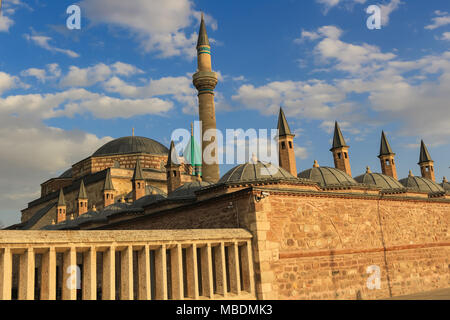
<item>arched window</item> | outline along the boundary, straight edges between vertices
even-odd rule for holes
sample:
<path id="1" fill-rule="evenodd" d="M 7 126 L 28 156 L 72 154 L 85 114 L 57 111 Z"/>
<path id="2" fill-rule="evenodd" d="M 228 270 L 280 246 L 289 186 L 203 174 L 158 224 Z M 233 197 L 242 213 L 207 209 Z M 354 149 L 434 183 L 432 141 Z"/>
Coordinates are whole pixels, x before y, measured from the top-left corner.
<path id="1" fill-rule="evenodd" d="M 282 141 L 281 144 L 282 149 L 286 149 L 286 145 L 284 141 Z"/>
<path id="2" fill-rule="evenodd" d="M 386 165 L 390 165 L 389 160 L 390 159 L 386 159 L 385 162 Z"/>
<path id="3" fill-rule="evenodd" d="M 341 159 L 342 156 L 341 153 L 338 153 L 337 155 L 339 160 L 340 159 Z"/>
<path id="4" fill-rule="evenodd" d="M 346 152 L 344 153 L 346 160 L 348 158 L 348 154 Z"/>
<path id="5" fill-rule="evenodd" d="M 292 149 L 293 147 L 292 143 L 293 142 L 289 141 L 289 148 Z"/>

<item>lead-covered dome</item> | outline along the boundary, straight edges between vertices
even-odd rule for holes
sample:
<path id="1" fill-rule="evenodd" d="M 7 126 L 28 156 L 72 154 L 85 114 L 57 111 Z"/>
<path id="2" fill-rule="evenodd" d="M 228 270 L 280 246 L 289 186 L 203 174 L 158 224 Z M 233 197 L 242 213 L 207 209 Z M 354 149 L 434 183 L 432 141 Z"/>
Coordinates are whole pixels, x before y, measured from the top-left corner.
<path id="1" fill-rule="evenodd" d="M 440 185 L 433 181 L 429 179 L 421 177 L 414 176 L 410 170 L 409 176 L 406 178 L 400 180 L 399 182 L 405 187 L 410 188 L 414 190 L 431 193 L 429 192 L 445 192 L 445 191 Z"/>
<path id="2" fill-rule="evenodd" d="M 144 137 L 132 136 L 124 137 L 113 140 L 107 143 L 98 149 L 92 156 L 101 156 L 123 154 L 138 153 L 142 153 L 162 155 L 167 155 L 169 151 L 165 146 L 158 142 L 152 139 Z"/>
<path id="3" fill-rule="evenodd" d="M 342 170 L 330 167 L 320 167 L 315 162 L 315 166 L 312 168 L 299 173 L 298 176 L 300 178 L 309 179 L 317 183 L 322 187 L 339 186 L 346 186 L 357 185 L 357 182 L 349 175 Z"/>
<path id="4" fill-rule="evenodd" d="M 169 194 L 169 198 L 188 198 L 195 197 L 195 191 L 196 191 L 202 188 L 212 185 L 212 183 L 204 181 L 194 181 L 192 182 L 186 183 L 183 185 L 174 190 L 173 192 Z"/>
<path id="5" fill-rule="evenodd" d="M 359 183 L 373 185 L 382 189 L 403 189 L 404 187 L 401 183 L 392 177 L 390 176 L 379 173 L 372 173 L 369 168 L 367 168 L 367 172 L 362 175 L 358 176 L 353 179 Z"/>
<path id="6" fill-rule="evenodd" d="M 299 180 L 290 173 L 284 169 L 272 164 L 259 161 L 255 161 L 236 166 L 223 175 L 219 182 L 219 183 L 256 181 L 262 180 L 275 179 Z"/>

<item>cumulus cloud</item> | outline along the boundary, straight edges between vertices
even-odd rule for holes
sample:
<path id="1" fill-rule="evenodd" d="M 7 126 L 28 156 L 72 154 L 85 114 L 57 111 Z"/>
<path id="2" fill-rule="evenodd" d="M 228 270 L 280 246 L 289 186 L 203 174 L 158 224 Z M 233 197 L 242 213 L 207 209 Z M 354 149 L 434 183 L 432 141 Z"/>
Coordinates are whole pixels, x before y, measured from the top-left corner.
<path id="1" fill-rule="evenodd" d="M 397 120 L 400 125 L 397 133 L 412 136 L 420 136 L 434 141 L 435 145 L 448 143 L 450 110 L 448 103 L 450 96 L 450 52 L 425 56 L 415 60 L 402 60 L 391 52 L 383 52 L 378 47 L 364 43 L 354 44 L 341 40 L 342 30 L 333 26 L 326 26 L 307 33 L 303 40 L 316 41 L 314 48 L 316 62 L 329 71 L 339 71 L 342 75 L 326 81 L 318 79 L 306 81 L 275 81 L 259 86 L 248 84 L 242 85 L 232 99 L 247 108 L 259 110 L 263 114 L 275 114 L 282 104 L 287 115 L 301 119 L 310 119 L 322 121 L 321 127 L 325 130 L 329 130 L 335 120 L 340 120 L 343 128 L 354 134 L 361 134 L 361 130 L 366 130 L 370 124 L 379 124 Z M 365 122 L 365 128 L 358 128 L 358 123 Z M 360 97 L 355 101 L 354 94 Z"/>
<path id="2" fill-rule="evenodd" d="M 19 81 L 20 80 L 16 77 L 0 71 L 0 94 L 17 86 Z"/>
<path id="3" fill-rule="evenodd" d="M 428 30 L 433 30 L 446 25 L 450 24 L 450 14 L 449 16 L 448 12 L 443 12 L 438 10 L 434 12 L 436 16 L 432 18 L 432 23 L 424 27 Z"/>
<path id="4" fill-rule="evenodd" d="M 45 69 L 35 68 L 30 68 L 25 70 L 21 72 L 21 76 L 24 77 L 33 77 L 43 83 L 50 79 L 54 79 L 59 78 L 61 74 L 61 70 L 58 64 L 56 63 L 52 63 L 54 64 L 47 64 Z"/>
<path id="5" fill-rule="evenodd" d="M 381 10 L 381 22 L 382 26 L 385 26 L 389 24 L 390 17 L 391 13 L 398 9 L 401 4 L 402 4 L 401 0 L 392 0 L 387 4 L 383 4 L 379 5 Z"/>
<path id="6" fill-rule="evenodd" d="M 58 48 L 50 44 L 50 42 L 52 38 L 47 36 L 41 35 L 36 35 L 24 34 L 25 39 L 29 41 L 46 50 L 53 52 L 62 53 L 72 58 L 77 58 L 81 55 L 71 50 Z"/>
<path id="7" fill-rule="evenodd" d="M 195 56 L 195 45 L 198 35 L 194 32 L 189 33 L 189 29 L 199 22 L 200 12 L 194 10 L 192 0 L 137 0 L 125 2 L 121 0 L 85 0 L 80 3 L 92 24 L 104 24 L 122 27 L 131 32 L 141 44 L 144 50 L 148 52 L 157 52 L 162 57 L 169 57 L 183 55 L 192 58 Z M 217 28 L 217 23 L 211 16 L 205 15 L 206 23 L 213 29 Z"/>

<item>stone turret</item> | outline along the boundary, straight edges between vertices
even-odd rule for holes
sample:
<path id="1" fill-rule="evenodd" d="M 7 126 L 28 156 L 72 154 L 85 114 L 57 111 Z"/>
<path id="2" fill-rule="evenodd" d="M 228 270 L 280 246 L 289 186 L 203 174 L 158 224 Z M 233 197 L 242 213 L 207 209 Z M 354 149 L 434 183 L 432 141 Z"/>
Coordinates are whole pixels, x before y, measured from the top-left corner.
<path id="1" fill-rule="evenodd" d="M 115 191 L 111 176 L 111 169 L 108 169 L 107 172 L 102 191 L 103 193 L 103 201 L 104 207 L 106 207 L 112 204 L 114 204 L 114 197 Z"/>
<path id="2" fill-rule="evenodd" d="M 423 140 L 421 141 L 420 156 L 419 161 L 418 163 L 420 167 L 422 177 L 425 178 L 435 181 L 434 162 L 431 158 L 431 157 Z"/>
<path id="3" fill-rule="evenodd" d="M 380 147 L 380 151 L 378 157 L 380 160 L 382 172 L 384 174 L 393 177 L 394 179 L 398 179 L 396 168 L 395 159 L 394 161 L 395 154 L 392 150 L 384 132 L 385 131 L 382 131 Z"/>
<path id="4" fill-rule="evenodd" d="M 62 222 L 66 220 L 66 210 L 67 208 L 63 191 L 63 190 L 61 187 L 59 194 L 58 200 L 56 208 L 57 212 L 56 219 L 56 223 L 58 223 Z"/>
<path id="5" fill-rule="evenodd" d="M 142 170 L 141 167 L 139 159 L 138 159 L 136 163 L 136 165 L 132 179 L 133 197 L 133 201 L 135 201 L 145 196 L 145 187 L 146 189 L 144 175 Z"/>
<path id="6" fill-rule="evenodd" d="M 77 203 L 77 212 L 78 216 L 79 216 L 87 212 L 88 210 L 88 198 L 83 180 L 81 180 L 79 191 L 77 198 L 76 197 Z"/>
<path id="7" fill-rule="evenodd" d="M 346 143 L 342 134 L 342 133 L 340 128 L 336 120 L 332 147 L 330 150 L 333 154 L 334 163 L 336 168 L 341 170 L 345 172 L 351 176 L 351 170 L 348 151 L 349 147 Z"/>
<path id="8" fill-rule="evenodd" d="M 281 107 L 280 108 L 278 120 L 278 135 L 279 153 L 279 166 L 289 172 L 294 176 L 298 175 L 297 174 L 296 161 L 295 156 L 293 139 L 296 135 L 292 134 L 288 124 L 284 113 Z"/>
<path id="9" fill-rule="evenodd" d="M 165 165 L 167 176 L 167 190 L 168 194 L 169 194 L 176 189 L 181 186 L 181 180 L 180 161 L 179 161 L 173 141 L 171 141 L 170 149 L 166 166 Z"/>

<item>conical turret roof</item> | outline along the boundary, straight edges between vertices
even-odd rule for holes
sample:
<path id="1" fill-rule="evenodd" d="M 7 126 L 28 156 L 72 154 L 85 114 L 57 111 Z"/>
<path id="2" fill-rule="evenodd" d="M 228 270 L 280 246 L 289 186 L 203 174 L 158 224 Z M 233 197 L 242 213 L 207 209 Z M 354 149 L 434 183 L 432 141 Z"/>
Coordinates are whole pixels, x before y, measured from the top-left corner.
<path id="1" fill-rule="evenodd" d="M 330 150 L 330 151 L 336 148 L 344 147 L 348 147 L 343 136 L 340 128 L 336 120 L 335 125 L 335 127 L 333 140 L 333 144 L 331 149 Z"/>
<path id="2" fill-rule="evenodd" d="M 421 140 L 421 144 L 420 153 L 419 163 L 418 164 L 425 162 L 433 161 L 431 158 L 431 157 L 423 140 Z"/>
<path id="3" fill-rule="evenodd" d="M 101 190 L 106 191 L 111 191 L 115 190 L 112 182 L 111 175 L 111 171 L 112 170 L 108 169 L 104 184 L 103 189 Z"/>
<path id="4" fill-rule="evenodd" d="M 81 199 L 83 200 L 88 199 L 88 198 L 85 187 L 84 182 L 85 181 L 81 180 L 79 192 L 77 198 L 77 199 Z"/>
<path id="5" fill-rule="evenodd" d="M 389 155 L 394 154 L 392 150 L 384 132 L 385 131 L 382 131 L 380 147 L 380 150 L 379 157 L 383 155 Z"/>
<path id="6" fill-rule="evenodd" d="M 132 181 L 140 180 L 144 180 L 144 178 L 143 171 L 142 171 L 139 159 L 138 159 L 136 163 L 136 165 L 132 179 Z"/>
<path id="7" fill-rule="evenodd" d="M 202 12 L 200 27 L 198 37 L 197 48 L 203 45 L 205 45 L 210 46 L 210 45 L 207 34 L 206 27 L 204 20 L 204 16 Z"/>
<path id="8" fill-rule="evenodd" d="M 177 156 L 176 149 L 173 141 L 171 141 L 171 145 L 170 146 L 168 159 L 166 167 L 172 166 L 176 166 L 180 165 L 180 162 Z"/>
<path id="9" fill-rule="evenodd" d="M 63 190 L 61 187 L 59 194 L 59 196 L 57 206 L 66 206 L 65 199 L 63 191 Z"/>
<path id="10" fill-rule="evenodd" d="M 278 126 L 277 127 L 279 132 L 279 136 L 292 135 L 289 126 L 282 108 L 280 107 L 278 122 Z"/>

